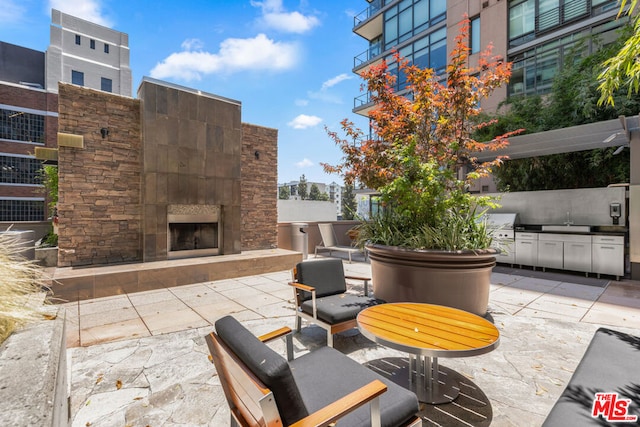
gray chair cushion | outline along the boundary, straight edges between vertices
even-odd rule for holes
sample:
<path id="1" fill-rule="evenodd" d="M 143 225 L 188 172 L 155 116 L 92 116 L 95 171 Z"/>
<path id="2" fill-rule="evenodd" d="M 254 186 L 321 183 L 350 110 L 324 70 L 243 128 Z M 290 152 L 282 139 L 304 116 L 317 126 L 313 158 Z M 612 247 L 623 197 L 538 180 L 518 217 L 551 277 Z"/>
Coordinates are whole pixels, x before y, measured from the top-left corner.
<path id="1" fill-rule="evenodd" d="M 316 288 L 316 296 L 317 298 L 336 294 L 346 292 L 346 284 L 343 265 L 341 259 L 331 258 L 317 260 L 305 261 L 297 264 L 296 268 L 298 282 Z M 303 292 L 303 300 L 311 299 L 311 294 L 307 292 Z"/>
<path id="2" fill-rule="evenodd" d="M 418 401 L 415 394 L 368 369 L 333 348 L 323 347 L 310 353 L 304 355 L 290 362 L 293 374 L 304 402 L 309 411 L 313 412 L 325 406 L 376 379 L 380 380 L 387 385 L 388 390 L 380 396 L 381 421 L 383 426 L 397 426 L 416 415 L 419 409 Z M 370 426 L 370 405 L 367 404 L 341 419 L 337 425 L 347 427 L 364 426 Z"/>
<path id="3" fill-rule="evenodd" d="M 302 399 L 288 363 L 284 358 L 263 343 L 234 318 L 230 316 L 226 316 L 215 322 L 216 332 L 220 338 L 245 364 L 273 393 L 281 417 L 284 423 L 288 425 L 308 415 L 307 410 Z"/>
<path id="4" fill-rule="evenodd" d="M 603 419 L 595 419 L 591 417 L 591 413 L 595 392 L 618 392 L 621 398 L 632 399 L 629 409 L 628 415 L 636 415 L 640 418 L 640 370 L 638 366 L 640 362 L 640 338 L 605 328 L 600 328 L 596 332 L 569 383 L 543 424 L 546 427 L 556 426 L 565 427 L 572 425 L 597 426 L 605 424 Z"/>
<path id="5" fill-rule="evenodd" d="M 375 298 L 345 293 L 320 298 L 316 298 L 317 318 L 332 325 L 346 321 L 355 319 L 358 313 L 366 308 L 384 302 Z M 313 316 L 313 305 L 312 300 L 307 300 L 302 303 L 301 307 L 302 311 Z"/>

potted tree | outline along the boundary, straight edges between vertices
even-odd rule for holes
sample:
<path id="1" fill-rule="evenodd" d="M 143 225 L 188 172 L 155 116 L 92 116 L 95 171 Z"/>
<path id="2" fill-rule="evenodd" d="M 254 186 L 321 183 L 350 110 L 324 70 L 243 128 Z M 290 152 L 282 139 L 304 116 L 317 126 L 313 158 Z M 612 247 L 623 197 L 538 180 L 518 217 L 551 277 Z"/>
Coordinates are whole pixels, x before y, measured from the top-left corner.
<path id="1" fill-rule="evenodd" d="M 476 129 L 485 125 L 477 119 L 480 110 L 479 103 L 501 85 L 507 83 L 510 75 L 510 64 L 491 56 L 491 45 L 480 55 L 477 66 L 469 67 L 468 21 L 464 19 L 443 78 L 433 70 L 420 68 L 395 54 L 397 73 L 392 73 L 386 62 L 370 67 L 362 75 L 375 106 L 369 115 L 374 137 L 365 138 L 364 132 L 347 120 L 341 121 L 345 139 L 330 130 L 329 135 L 344 153 L 339 165 L 324 165 L 325 172 L 342 174 L 347 185 L 355 183 L 378 191 L 384 209 L 358 226 L 358 241 L 369 251 L 375 297 L 389 301 L 417 301 L 453 306 L 484 316 L 487 310 L 491 271 L 496 261 L 489 229 L 479 216 L 496 202 L 488 197 L 476 197 L 468 192 L 470 184 L 475 180 L 490 173 L 492 168 L 500 164 L 501 158 L 481 163 L 473 156 L 475 152 L 500 149 L 507 144 L 507 137 L 515 132 L 502 135 L 488 142 L 477 142 L 472 136 Z M 396 74 L 406 79 L 406 90 L 395 91 Z"/>

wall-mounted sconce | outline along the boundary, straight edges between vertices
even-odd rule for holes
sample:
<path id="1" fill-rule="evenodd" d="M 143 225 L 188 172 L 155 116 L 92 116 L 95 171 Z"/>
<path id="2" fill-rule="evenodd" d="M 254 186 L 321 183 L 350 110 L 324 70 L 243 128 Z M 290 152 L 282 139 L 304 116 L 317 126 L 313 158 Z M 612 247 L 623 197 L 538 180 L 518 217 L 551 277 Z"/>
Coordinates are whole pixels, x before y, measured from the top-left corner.
<path id="1" fill-rule="evenodd" d="M 107 128 L 101 128 L 100 131 L 100 133 L 103 139 L 105 139 L 109 134 L 109 129 Z"/>
<path id="2" fill-rule="evenodd" d="M 259 160 L 260 156 L 260 153 L 257 149 L 254 153 L 255 159 L 258 160 Z"/>

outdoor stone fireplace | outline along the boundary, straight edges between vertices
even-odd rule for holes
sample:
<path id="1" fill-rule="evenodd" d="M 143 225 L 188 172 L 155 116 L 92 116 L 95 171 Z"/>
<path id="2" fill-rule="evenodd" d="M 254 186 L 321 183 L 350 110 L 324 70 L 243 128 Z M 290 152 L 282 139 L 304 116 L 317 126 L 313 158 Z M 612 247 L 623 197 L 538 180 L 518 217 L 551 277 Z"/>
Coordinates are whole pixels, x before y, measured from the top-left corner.
<path id="1" fill-rule="evenodd" d="M 167 222 L 168 226 L 168 258 L 172 259 L 199 256 L 219 255 L 222 235 L 219 231 L 222 222 L 219 206 L 197 205 L 169 205 Z"/>
<path id="2" fill-rule="evenodd" d="M 273 195 L 277 186 L 277 130 L 241 122 L 241 104 L 237 101 L 144 77 L 136 99 L 63 83 L 59 84 L 59 134 L 77 136 L 78 144 L 58 144 L 59 184 L 59 238 L 58 267 L 65 267 L 161 261 L 177 258 L 238 254 L 242 251 L 274 248 L 277 243 L 277 200 Z M 131 279 L 130 275 L 124 275 L 110 286 L 122 286 L 120 280 Z M 165 276 L 153 277 L 152 283 L 162 282 Z"/>

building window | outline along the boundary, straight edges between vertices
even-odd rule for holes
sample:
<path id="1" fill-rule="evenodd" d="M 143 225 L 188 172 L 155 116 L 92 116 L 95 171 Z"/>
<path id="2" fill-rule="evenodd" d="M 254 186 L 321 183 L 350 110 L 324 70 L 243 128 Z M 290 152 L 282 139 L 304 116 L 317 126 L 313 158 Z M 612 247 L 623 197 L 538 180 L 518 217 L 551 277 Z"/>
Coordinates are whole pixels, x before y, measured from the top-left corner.
<path id="1" fill-rule="evenodd" d="M 45 221 L 45 204 L 44 200 L 22 199 L 0 199 L 0 221 L 6 222 L 23 221 Z"/>
<path id="2" fill-rule="evenodd" d="M 470 42 L 469 47 L 470 45 L 471 53 L 474 54 L 480 52 L 481 48 L 480 35 L 481 34 L 480 29 L 480 17 L 478 16 L 471 19 L 470 22 Z"/>
<path id="3" fill-rule="evenodd" d="M 79 35 L 75 35 L 75 44 L 77 45 L 81 45 L 81 36 Z"/>
<path id="4" fill-rule="evenodd" d="M 45 116 L 41 115 L 5 109 L 0 109 L 0 139 L 37 143 L 45 143 Z"/>
<path id="5" fill-rule="evenodd" d="M 42 167 L 42 162 L 32 157 L 0 155 L 0 183 L 7 184 L 17 184 L 38 185 L 42 184 L 39 171 Z"/>
<path id="6" fill-rule="evenodd" d="M 84 86 L 84 73 L 78 71 L 72 70 L 72 83 L 77 85 Z"/>
<path id="7" fill-rule="evenodd" d="M 109 52 L 109 44 L 105 43 L 104 46 L 104 53 L 108 54 Z"/>
<path id="8" fill-rule="evenodd" d="M 90 42 L 90 49 L 94 49 L 95 51 L 95 40 L 91 39 Z"/>
<path id="9" fill-rule="evenodd" d="M 102 77 L 101 80 L 101 90 L 107 92 L 112 92 L 112 80 L 107 78 Z"/>
<path id="10" fill-rule="evenodd" d="M 441 0 L 404 0 L 384 12 L 384 50 L 389 49 L 435 25 L 446 20 L 446 3 Z"/>

